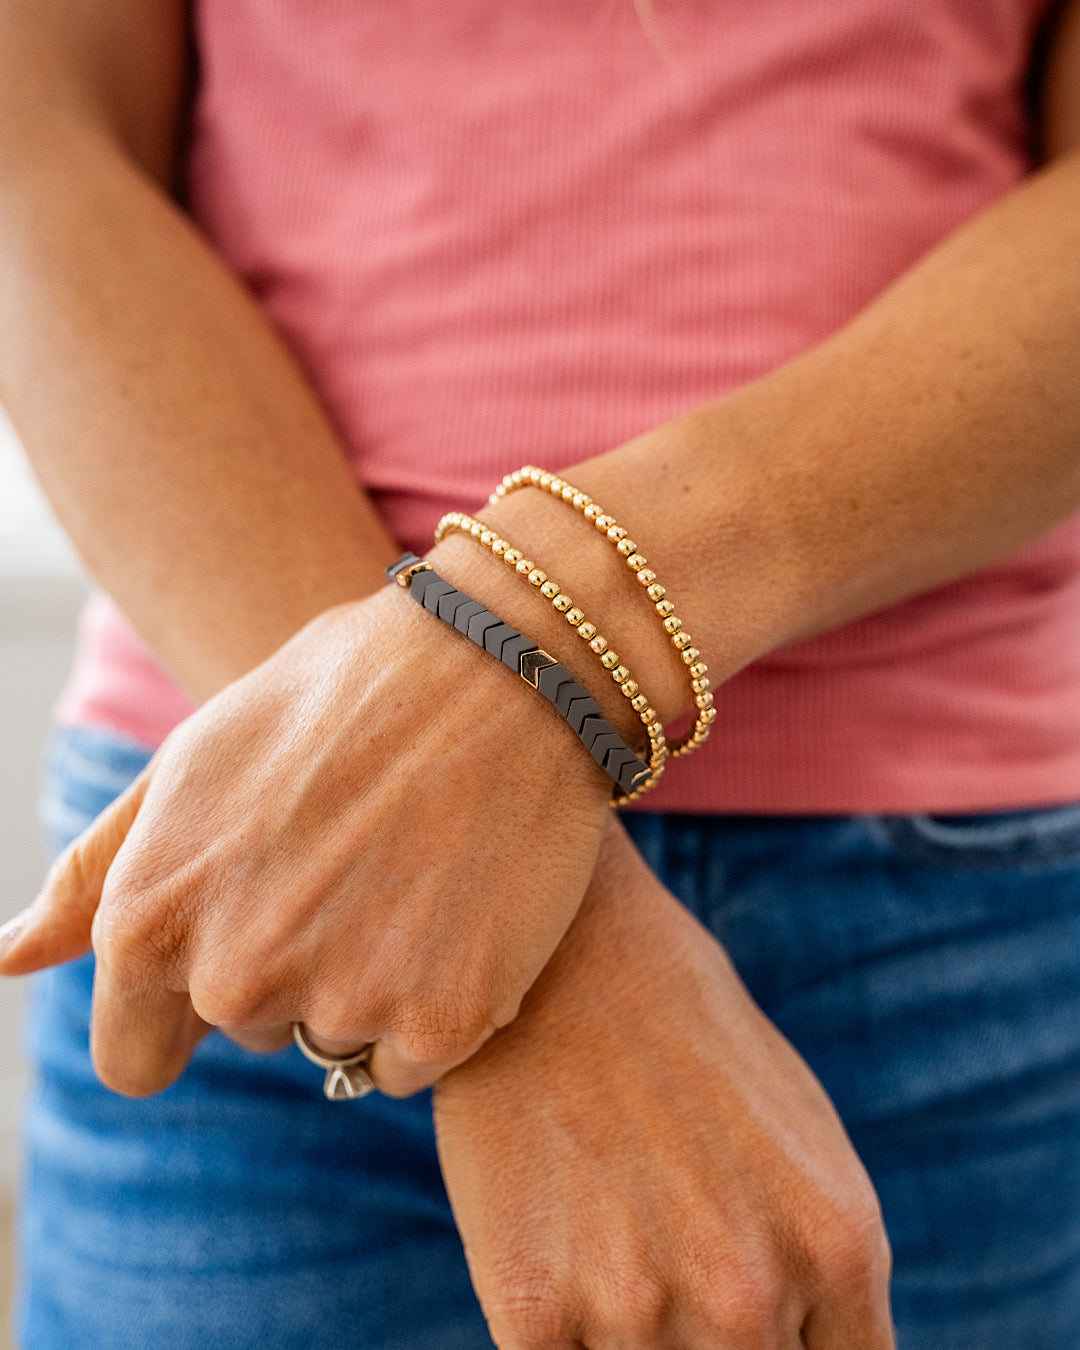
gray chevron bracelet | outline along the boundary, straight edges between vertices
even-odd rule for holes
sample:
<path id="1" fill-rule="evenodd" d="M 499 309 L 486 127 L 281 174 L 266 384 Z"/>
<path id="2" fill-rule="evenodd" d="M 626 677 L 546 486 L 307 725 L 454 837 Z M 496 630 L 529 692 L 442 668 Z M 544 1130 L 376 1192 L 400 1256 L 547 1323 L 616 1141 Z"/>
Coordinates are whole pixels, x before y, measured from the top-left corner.
<path id="1" fill-rule="evenodd" d="M 653 773 L 649 764 L 634 753 L 603 714 L 598 705 L 568 669 L 532 641 L 469 596 L 450 585 L 414 553 L 406 553 L 385 571 L 388 578 L 403 586 L 417 603 L 509 667 L 553 704 L 595 760 L 615 783 L 622 797 L 627 797 Z"/>

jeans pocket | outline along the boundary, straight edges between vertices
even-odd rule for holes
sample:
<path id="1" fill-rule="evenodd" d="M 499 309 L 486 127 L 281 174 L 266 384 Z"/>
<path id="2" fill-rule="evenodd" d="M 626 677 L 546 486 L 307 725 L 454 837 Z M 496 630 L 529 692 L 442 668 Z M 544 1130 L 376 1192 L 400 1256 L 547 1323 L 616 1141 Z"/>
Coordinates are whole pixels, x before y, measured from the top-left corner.
<path id="1" fill-rule="evenodd" d="M 883 815 L 873 818 L 893 848 L 909 859 L 937 866 L 965 869 L 1035 869 L 1080 863 L 1080 802 L 1071 802 L 1053 806 L 1015 809 L 990 813 Z"/>

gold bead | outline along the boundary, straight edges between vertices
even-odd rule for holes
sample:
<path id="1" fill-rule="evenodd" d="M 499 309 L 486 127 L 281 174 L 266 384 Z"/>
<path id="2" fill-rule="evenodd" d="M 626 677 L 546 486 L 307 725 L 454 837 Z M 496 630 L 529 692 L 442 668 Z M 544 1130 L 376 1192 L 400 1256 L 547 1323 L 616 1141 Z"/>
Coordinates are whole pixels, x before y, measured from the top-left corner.
<path id="1" fill-rule="evenodd" d="M 572 503 L 575 509 L 582 511 L 591 504 L 591 499 L 585 494 L 577 491 L 572 498 Z"/>
<path id="2" fill-rule="evenodd" d="M 597 630 L 595 625 L 590 622 L 582 622 L 577 628 L 578 635 L 585 641 L 590 641 L 596 636 Z"/>
<path id="3" fill-rule="evenodd" d="M 515 567 L 517 563 L 521 560 L 523 556 L 519 549 L 509 548 L 503 554 L 504 561 L 509 565 Z"/>
<path id="4" fill-rule="evenodd" d="M 713 707 L 714 697 L 711 692 L 706 692 L 698 695 L 695 699 L 696 706 L 701 709 L 707 709 Z"/>
<path id="5" fill-rule="evenodd" d="M 682 660 L 688 666 L 693 665 L 697 660 L 700 654 L 696 647 L 690 646 L 681 651 Z M 679 646 L 677 640 L 674 645 Z M 680 636 L 686 636 L 685 634 Z"/>
<path id="6" fill-rule="evenodd" d="M 708 668 L 704 662 L 697 662 L 690 667 L 689 675 L 694 679 L 698 679 L 703 677 L 707 674 Z"/>
<path id="7" fill-rule="evenodd" d="M 596 503 L 592 502 L 585 509 L 583 513 L 586 519 L 593 523 L 602 513 L 602 510 Z"/>
<path id="8" fill-rule="evenodd" d="M 638 692 L 639 687 L 636 681 L 631 679 L 627 679 L 620 683 L 620 690 L 624 697 L 632 700 Z"/>
<path id="9" fill-rule="evenodd" d="M 622 538 L 617 545 L 617 550 L 624 558 L 636 553 L 637 549 L 636 542 L 628 538 Z"/>
<path id="10" fill-rule="evenodd" d="M 559 586 L 552 580 L 546 580 L 540 587 L 541 593 L 546 599 L 553 600 L 559 594 L 560 590 Z"/>
<path id="11" fill-rule="evenodd" d="M 516 485 L 520 485 L 525 477 L 526 469 L 519 469 L 510 474 L 504 481 Z"/>
<path id="12" fill-rule="evenodd" d="M 612 525 L 606 532 L 608 539 L 616 544 L 626 537 L 627 532 L 623 527 L 616 525 Z"/>
<path id="13" fill-rule="evenodd" d="M 570 597 L 563 592 L 555 597 L 552 601 L 553 606 L 560 612 L 564 613 L 572 607 L 572 601 Z"/>
<path id="14" fill-rule="evenodd" d="M 646 707 L 640 714 L 641 721 L 648 726 L 656 722 L 657 715 L 654 709 L 650 707 Z"/>
<path id="15" fill-rule="evenodd" d="M 548 490 L 550 487 L 554 476 L 547 472 L 540 472 L 539 481 L 538 485 L 544 490 Z"/>
<path id="16" fill-rule="evenodd" d="M 549 487 L 550 493 L 554 496 L 560 496 L 565 485 L 559 477 L 553 475 Z"/>
<path id="17" fill-rule="evenodd" d="M 643 568 L 638 571 L 637 578 L 638 582 L 646 587 L 652 584 L 656 578 L 655 572 L 647 568 Z"/>
<path id="18" fill-rule="evenodd" d="M 471 525 L 468 527 L 468 531 L 474 539 L 480 539 L 485 532 L 485 528 L 481 522 L 477 521 L 473 521 Z"/>
<path id="19" fill-rule="evenodd" d="M 500 538 L 494 541 L 491 545 L 491 551 L 497 556 L 502 557 L 509 547 L 509 542 Z"/>
<path id="20" fill-rule="evenodd" d="M 634 553 L 627 558 L 627 565 L 636 572 L 645 566 L 647 559 L 639 553 Z"/>
<path id="21" fill-rule="evenodd" d="M 534 568 L 528 575 L 529 582 L 535 587 L 541 587 L 547 580 L 547 574 L 539 568 Z"/>
<path id="22" fill-rule="evenodd" d="M 639 693 L 631 699 L 631 706 L 635 712 L 642 712 L 647 708 L 648 704 L 647 698 L 643 693 Z"/>
<path id="23" fill-rule="evenodd" d="M 489 547 L 495 540 L 498 537 L 497 532 L 485 528 L 481 530 L 480 541 L 485 547 Z"/>
<path id="24" fill-rule="evenodd" d="M 563 500 L 568 503 L 572 502 L 574 498 L 577 494 L 577 490 L 568 484 L 564 484 L 562 488 L 561 495 Z"/>
<path id="25" fill-rule="evenodd" d="M 597 654 L 601 654 L 606 651 L 608 644 L 606 638 L 598 634 L 595 638 L 591 640 L 589 644 L 591 649 Z"/>
<path id="26" fill-rule="evenodd" d="M 584 612 L 577 608 L 570 608 L 565 614 L 565 618 L 569 624 L 575 627 L 581 623 L 584 618 Z"/>
<path id="27" fill-rule="evenodd" d="M 698 721 L 704 725 L 709 725 L 715 720 L 717 711 L 715 707 L 709 707 L 701 712 L 699 716 Z"/>
<path id="28" fill-rule="evenodd" d="M 609 671 L 619 664 L 619 658 L 617 653 L 613 650 L 609 649 L 602 654 L 601 658 L 601 662 Z"/>
<path id="29" fill-rule="evenodd" d="M 532 572 L 537 570 L 535 564 L 531 561 L 523 558 L 516 564 L 515 569 L 518 573 L 527 576 Z"/>
<path id="30" fill-rule="evenodd" d="M 530 484 L 534 486 L 539 486 L 542 476 L 542 472 L 538 467 L 530 466 L 522 472 L 527 474 Z"/>
<path id="31" fill-rule="evenodd" d="M 666 619 L 674 613 L 674 605 L 669 600 L 662 600 L 657 603 L 655 607 L 661 618 Z"/>
<path id="32" fill-rule="evenodd" d="M 611 526 L 615 524 L 614 518 L 604 514 L 601 514 L 596 517 L 594 523 L 599 532 L 606 533 Z"/>
<path id="33" fill-rule="evenodd" d="M 680 651 L 685 649 L 691 644 L 691 638 L 689 634 L 684 631 L 676 633 L 673 637 L 673 643 Z"/>
<path id="34" fill-rule="evenodd" d="M 627 667 L 621 664 L 617 664 L 609 669 L 613 679 L 617 684 L 621 684 L 629 679 L 630 672 Z"/>
<path id="35" fill-rule="evenodd" d="M 706 692 L 710 689 L 710 681 L 706 678 L 697 678 L 692 681 L 692 688 L 695 694 L 702 694 Z"/>
<path id="36" fill-rule="evenodd" d="M 664 587 L 658 583 L 653 583 L 648 587 L 647 594 L 649 599 L 654 602 L 658 602 L 664 599 L 666 592 Z"/>
<path id="37" fill-rule="evenodd" d="M 665 618 L 663 622 L 663 626 L 666 632 L 670 635 L 678 633 L 682 626 L 682 621 L 676 616 L 672 614 Z"/>

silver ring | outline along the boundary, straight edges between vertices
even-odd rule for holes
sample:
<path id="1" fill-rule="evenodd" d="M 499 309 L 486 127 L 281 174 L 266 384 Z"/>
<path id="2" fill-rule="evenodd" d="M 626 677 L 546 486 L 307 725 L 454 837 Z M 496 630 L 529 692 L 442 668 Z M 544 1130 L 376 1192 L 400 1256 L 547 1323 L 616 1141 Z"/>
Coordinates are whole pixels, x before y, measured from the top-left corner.
<path id="1" fill-rule="evenodd" d="M 292 1027 L 294 1040 L 305 1057 L 311 1062 L 327 1071 L 324 1086 L 325 1096 L 332 1101 L 353 1100 L 364 1096 L 376 1087 L 366 1068 L 374 1043 L 368 1043 L 348 1056 L 340 1057 L 331 1057 L 319 1051 L 310 1040 L 301 1022 L 293 1022 Z"/>

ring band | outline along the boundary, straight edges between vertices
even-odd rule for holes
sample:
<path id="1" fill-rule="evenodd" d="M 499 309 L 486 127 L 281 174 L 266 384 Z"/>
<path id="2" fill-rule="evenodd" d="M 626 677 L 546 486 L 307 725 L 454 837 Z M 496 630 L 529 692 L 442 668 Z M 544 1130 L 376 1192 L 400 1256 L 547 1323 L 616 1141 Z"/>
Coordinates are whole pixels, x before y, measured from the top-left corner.
<path id="1" fill-rule="evenodd" d="M 350 1055 L 339 1057 L 332 1057 L 319 1051 L 310 1040 L 301 1022 L 293 1022 L 292 1027 L 294 1040 L 305 1057 L 314 1064 L 326 1070 L 324 1089 L 325 1096 L 332 1101 L 341 1101 L 358 1099 L 375 1089 L 375 1084 L 366 1069 L 374 1043 L 367 1043 Z"/>

